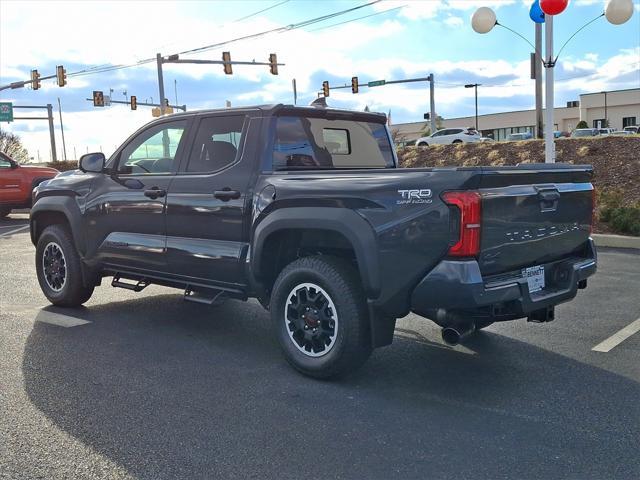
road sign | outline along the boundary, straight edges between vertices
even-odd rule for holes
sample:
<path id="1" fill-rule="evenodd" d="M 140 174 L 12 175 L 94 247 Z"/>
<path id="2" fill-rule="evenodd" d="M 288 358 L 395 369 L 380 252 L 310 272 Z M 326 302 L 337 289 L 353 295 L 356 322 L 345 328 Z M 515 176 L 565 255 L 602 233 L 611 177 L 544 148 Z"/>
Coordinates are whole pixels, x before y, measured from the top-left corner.
<path id="1" fill-rule="evenodd" d="M 0 102 L 0 122 L 12 122 L 13 120 L 13 106 L 11 102 Z"/>
<path id="2" fill-rule="evenodd" d="M 368 87 L 372 87 L 385 85 L 386 81 L 384 80 L 376 80 L 378 81 L 374 81 L 368 82 Z"/>

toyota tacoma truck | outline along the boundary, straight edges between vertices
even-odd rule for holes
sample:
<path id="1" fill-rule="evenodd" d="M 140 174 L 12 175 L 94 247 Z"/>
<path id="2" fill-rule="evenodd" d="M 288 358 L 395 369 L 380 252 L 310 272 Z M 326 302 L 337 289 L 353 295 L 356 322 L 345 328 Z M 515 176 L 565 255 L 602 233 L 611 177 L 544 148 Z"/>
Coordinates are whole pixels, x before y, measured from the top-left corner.
<path id="1" fill-rule="evenodd" d="M 9 215 L 12 209 L 25 208 L 31 207 L 32 201 L 32 192 L 35 187 L 42 182 L 56 176 L 59 172 L 53 168 L 20 165 L 7 154 L 0 152 L 0 219 Z"/>
<path id="2" fill-rule="evenodd" d="M 273 330 L 288 362 L 304 374 L 325 379 L 359 367 L 375 348 L 392 343 L 396 319 L 413 312 L 440 325 L 444 341 L 454 345 L 465 336 L 492 323 L 522 318 L 537 322 L 553 321 L 555 305 L 572 300 L 596 270 L 596 252 L 590 236 L 594 203 L 591 167 L 562 164 L 530 164 L 511 167 L 400 168 L 383 114 L 322 108 L 275 105 L 174 114 L 154 121 L 134 133 L 107 160 L 101 152 L 82 156 L 79 170 L 37 187 L 30 225 L 31 238 L 36 247 L 37 276 L 44 295 L 55 305 L 71 307 L 85 303 L 106 276 L 114 286 L 139 292 L 151 284 L 180 288 L 185 300 L 214 305 L 226 299 L 256 298 L 270 313 Z"/>

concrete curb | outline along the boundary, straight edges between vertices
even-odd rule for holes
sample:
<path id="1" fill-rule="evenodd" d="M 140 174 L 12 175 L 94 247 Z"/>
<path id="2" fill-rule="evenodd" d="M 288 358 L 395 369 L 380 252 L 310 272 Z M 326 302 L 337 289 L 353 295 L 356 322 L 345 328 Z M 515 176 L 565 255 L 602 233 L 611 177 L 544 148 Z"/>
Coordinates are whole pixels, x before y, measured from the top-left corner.
<path id="1" fill-rule="evenodd" d="M 608 234 L 591 234 L 597 247 L 612 247 L 617 248 L 640 249 L 640 237 L 635 237 L 618 235 Z"/>

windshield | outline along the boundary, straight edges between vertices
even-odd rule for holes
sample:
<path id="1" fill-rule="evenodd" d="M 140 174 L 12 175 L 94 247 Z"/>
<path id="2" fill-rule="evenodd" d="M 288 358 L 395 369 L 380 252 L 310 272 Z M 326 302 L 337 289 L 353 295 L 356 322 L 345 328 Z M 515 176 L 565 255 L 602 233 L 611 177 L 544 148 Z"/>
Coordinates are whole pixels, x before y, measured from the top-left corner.
<path id="1" fill-rule="evenodd" d="M 275 170 L 300 169 L 374 168 L 386 168 L 395 166 L 391 143 L 386 126 L 380 123 L 287 116 L 281 116 L 276 119 L 276 136 L 273 154 L 273 166 Z"/>

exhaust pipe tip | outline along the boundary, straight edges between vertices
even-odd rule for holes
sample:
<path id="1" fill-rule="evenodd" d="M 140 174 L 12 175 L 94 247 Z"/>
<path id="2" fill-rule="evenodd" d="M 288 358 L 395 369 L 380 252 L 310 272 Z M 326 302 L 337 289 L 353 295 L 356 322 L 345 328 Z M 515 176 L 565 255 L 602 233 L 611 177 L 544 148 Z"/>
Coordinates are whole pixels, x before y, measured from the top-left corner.
<path id="1" fill-rule="evenodd" d="M 470 324 L 455 326 L 446 327 L 442 329 L 442 338 L 444 342 L 448 345 L 453 346 L 458 345 L 464 338 L 473 333 L 475 329 L 475 325 L 472 323 Z"/>

